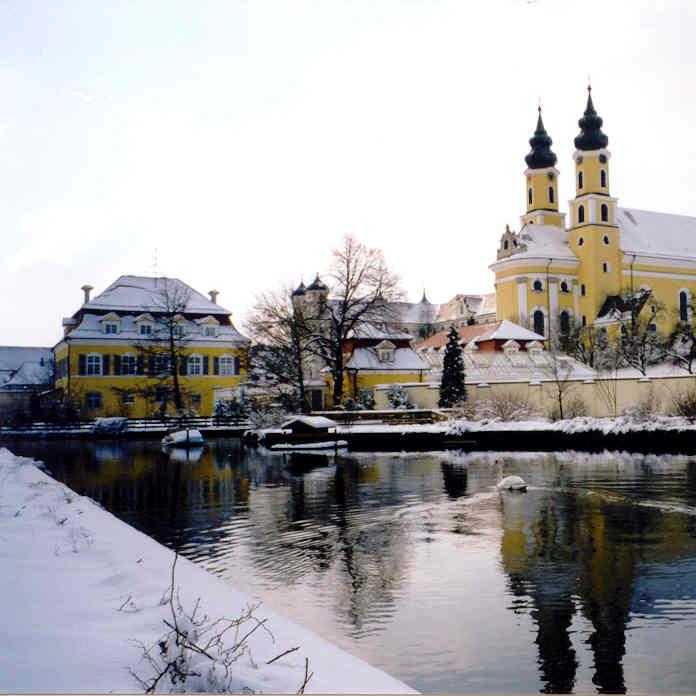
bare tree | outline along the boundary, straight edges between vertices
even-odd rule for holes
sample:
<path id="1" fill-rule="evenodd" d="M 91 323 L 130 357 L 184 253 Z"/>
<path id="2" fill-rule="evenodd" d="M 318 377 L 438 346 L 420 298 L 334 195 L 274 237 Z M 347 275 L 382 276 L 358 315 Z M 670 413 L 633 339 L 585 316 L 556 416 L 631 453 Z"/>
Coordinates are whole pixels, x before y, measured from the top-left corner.
<path id="1" fill-rule="evenodd" d="M 252 313 L 247 322 L 248 331 L 257 344 L 254 351 L 253 368 L 269 375 L 281 386 L 288 385 L 295 391 L 300 408 L 304 413 L 310 409 L 305 384 L 305 370 L 309 355 L 307 348 L 309 337 L 309 331 L 304 319 L 303 309 L 299 303 L 293 303 L 291 291 L 287 286 L 278 291 L 263 293 L 257 297 Z"/>
<path id="2" fill-rule="evenodd" d="M 686 318 L 683 318 L 682 307 L 676 307 L 677 320 L 674 328 L 664 343 L 664 351 L 666 359 L 690 374 L 696 373 L 696 332 L 693 319 L 696 315 L 696 301 L 692 296 L 686 306 Z"/>
<path id="3" fill-rule="evenodd" d="M 552 345 L 551 350 L 545 355 L 548 359 L 545 365 L 542 369 L 548 380 L 546 387 L 551 392 L 557 408 L 554 408 L 554 415 L 558 414 L 558 419 L 563 420 L 566 414 L 568 402 L 571 394 L 575 389 L 576 383 L 571 379 L 573 372 L 573 361 L 571 357 L 560 354 L 557 345 Z"/>
<path id="4" fill-rule="evenodd" d="M 577 321 L 571 321 L 567 335 L 559 333 L 558 344 L 558 349 L 563 352 L 581 362 L 591 367 L 595 367 L 601 355 L 605 338 L 603 333 L 600 328 L 589 325 L 583 325 Z"/>
<path id="5" fill-rule="evenodd" d="M 333 379 L 333 403 L 340 403 L 343 396 L 344 350 L 346 341 L 357 331 L 366 325 L 377 325 L 386 324 L 395 319 L 390 303 L 402 297 L 397 276 L 388 269 L 382 251 L 367 247 L 349 235 L 344 238 L 341 248 L 332 252 L 333 259 L 330 271 L 331 299 L 318 308 L 317 317 L 304 317 L 311 333 L 307 348 L 320 358 L 330 369 Z"/>
<path id="6" fill-rule="evenodd" d="M 632 293 L 626 290 L 622 295 L 624 303 L 623 311 L 616 311 L 614 315 L 616 321 L 619 326 L 621 334 L 617 344 L 621 354 L 624 364 L 637 370 L 645 376 L 648 366 L 658 362 L 664 358 L 664 351 L 665 339 L 659 333 L 657 329 L 658 323 L 664 317 L 665 311 L 664 306 L 648 289 Z"/>
<path id="7" fill-rule="evenodd" d="M 186 287 L 169 278 L 157 278 L 158 289 L 154 296 L 155 307 L 148 318 L 144 318 L 140 325 L 146 327 L 135 347 L 137 353 L 135 370 L 136 374 L 149 378 L 130 388 L 114 388 L 122 399 L 130 395 L 141 395 L 148 403 L 159 402 L 161 412 L 166 413 L 168 403 L 172 401 L 176 414 L 181 414 L 190 395 L 185 385 L 185 377 L 188 371 L 186 348 L 188 344 L 187 335 L 188 322 L 185 318 L 186 309 L 192 292 Z M 125 369 L 132 370 L 134 366 L 121 364 L 118 368 L 123 375 Z"/>

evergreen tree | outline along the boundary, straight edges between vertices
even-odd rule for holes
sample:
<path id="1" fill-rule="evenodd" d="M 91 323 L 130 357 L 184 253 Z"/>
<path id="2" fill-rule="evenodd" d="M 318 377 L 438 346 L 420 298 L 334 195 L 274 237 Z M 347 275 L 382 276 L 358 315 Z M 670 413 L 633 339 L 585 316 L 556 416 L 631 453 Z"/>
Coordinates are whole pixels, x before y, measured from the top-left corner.
<path id="1" fill-rule="evenodd" d="M 440 389 L 440 396 L 438 406 L 448 408 L 466 400 L 466 390 L 464 378 L 464 367 L 458 333 L 452 326 L 448 336 L 448 342 L 446 346 L 443 361 L 443 368 Z"/>

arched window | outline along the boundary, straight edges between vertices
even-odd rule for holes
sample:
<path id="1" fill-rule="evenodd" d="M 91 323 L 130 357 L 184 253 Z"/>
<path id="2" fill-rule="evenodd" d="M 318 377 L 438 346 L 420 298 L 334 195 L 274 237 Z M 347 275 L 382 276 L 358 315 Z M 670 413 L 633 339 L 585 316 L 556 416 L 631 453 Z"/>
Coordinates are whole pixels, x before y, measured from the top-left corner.
<path id="1" fill-rule="evenodd" d="M 584 328 L 587 324 L 586 316 L 584 315 L 582 315 L 582 325 Z"/>
<path id="2" fill-rule="evenodd" d="M 569 293 L 570 291 L 568 283 L 565 280 L 560 282 L 560 291 L 563 293 Z"/>
<path id="3" fill-rule="evenodd" d="M 506 250 L 508 250 L 509 246 L 509 241 L 507 240 L 505 240 L 503 244 L 503 248 Z"/>
<path id="4" fill-rule="evenodd" d="M 532 287 L 535 292 L 539 292 L 543 291 L 543 285 L 542 281 L 537 279 L 533 282 L 533 286 Z"/>
<path id="5" fill-rule="evenodd" d="M 582 297 L 586 296 L 586 288 L 585 284 L 581 284 L 580 289 L 580 293 Z"/>
<path id="6" fill-rule="evenodd" d="M 585 214 L 584 207 L 585 206 L 581 205 L 578 208 L 578 223 L 584 223 L 585 219 Z"/>
<path id="7" fill-rule="evenodd" d="M 540 310 L 535 310 L 533 313 L 533 328 L 534 332 L 541 335 L 545 335 L 545 321 L 543 312 Z"/>
<path id="8" fill-rule="evenodd" d="M 583 189 L 583 172 L 581 171 L 579 172 L 578 173 L 578 189 L 581 190 Z"/>
<path id="9" fill-rule="evenodd" d="M 548 191 L 549 202 L 553 204 L 555 199 L 554 188 L 553 186 L 549 186 Z"/>
<path id="10" fill-rule="evenodd" d="M 570 332 L 570 314 L 565 309 L 560 313 L 559 320 L 559 326 L 561 335 L 567 336 Z"/>
<path id="11" fill-rule="evenodd" d="M 533 196 L 532 189 L 531 186 L 528 190 L 528 205 L 532 205 L 533 201 Z"/>
<path id="12" fill-rule="evenodd" d="M 688 322 L 689 318 L 689 300 L 687 291 L 683 290 L 679 294 L 679 314 L 681 322 Z"/>
<path id="13" fill-rule="evenodd" d="M 603 222 L 607 222 L 608 220 L 608 205 L 604 203 L 601 206 L 600 212 L 601 216 L 601 221 Z"/>
<path id="14" fill-rule="evenodd" d="M 606 170 L 602 169 L 601 171 L 600 169 L 600 185 L 602 188 L 606 188 L 607 184 Z"/>

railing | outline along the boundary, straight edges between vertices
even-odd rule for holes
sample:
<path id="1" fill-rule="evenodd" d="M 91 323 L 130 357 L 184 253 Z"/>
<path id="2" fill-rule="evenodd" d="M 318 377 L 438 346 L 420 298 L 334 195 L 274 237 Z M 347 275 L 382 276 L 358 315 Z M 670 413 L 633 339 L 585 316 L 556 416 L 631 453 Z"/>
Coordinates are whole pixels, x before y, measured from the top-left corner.
<path id="1" fill-rule="evenodd" d="M 161 433 L 177 427 L 184 427 L 209 431 L 249 428 L 249 420 L 226 417 L 191 417 L 181 419 L 174 418 L 140 419 L 128 419 L 124 432 L 135 433 Z M 83 420 L 70 423 L 61 424 L 37 421 L 20 425 L 0 425 L 0 435 L 78 434 L 95 432 L 94 428 L 95 420 Z"/>

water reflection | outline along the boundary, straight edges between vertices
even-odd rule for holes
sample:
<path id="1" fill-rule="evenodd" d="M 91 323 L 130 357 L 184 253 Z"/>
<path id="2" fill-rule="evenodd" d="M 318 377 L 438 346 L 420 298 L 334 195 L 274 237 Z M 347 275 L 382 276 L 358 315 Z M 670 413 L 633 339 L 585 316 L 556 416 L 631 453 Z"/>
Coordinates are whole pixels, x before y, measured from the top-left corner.
<path id="1" fill-rule="evenodd" d="M 623 693 L 629 690 L 692 691 L 696 682 L 693 650 L 684 648 L 696 624 L 696 463 L 687 458 L 616 454 L 505 454 L 505 473 L 520 473 L 531 484 L 527 495 L 500 495 L 494 490 L 496 453 L 359 454 L 341 457 L 244 451 L 237 441 L 220 440 L 199 451 L 172 457 L 153 443 L 25 443 L 12 447 L 16 453 L 43 459 L 55 476 L 147 533 L 181 551 L 204 566 L 270 602 L 349 649 L 425 691 L 512 690 L 556 693 L 593 688 L 600 693 Z M 643 636 L 652 636 L 659 623 L 661 640 L 649 651 L 637 652 Z M 660 663 L 680 645 L 675 670 L 661 676 Z M 505 656 L 505 661 L 485 666 L 481 653 Z M 536 655 L 531 671 L 527 653 Z"/>

